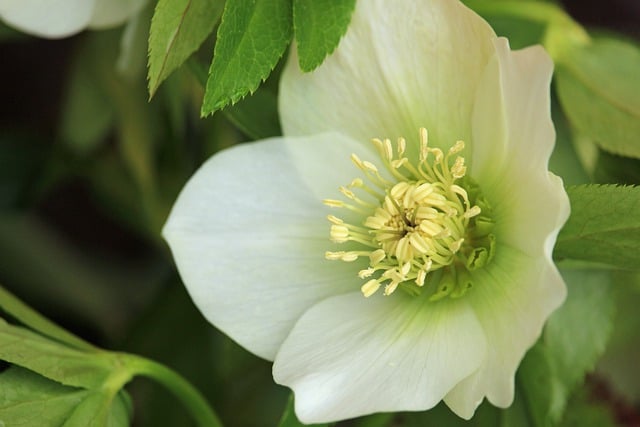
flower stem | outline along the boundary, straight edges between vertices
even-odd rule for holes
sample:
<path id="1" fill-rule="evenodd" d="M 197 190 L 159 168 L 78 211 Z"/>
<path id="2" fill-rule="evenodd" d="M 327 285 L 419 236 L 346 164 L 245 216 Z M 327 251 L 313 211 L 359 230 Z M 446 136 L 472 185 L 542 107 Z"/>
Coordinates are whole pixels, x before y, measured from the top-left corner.
<path id="1" fill-rule="evenodd" d="M 133 355 L 128 355 L 132 363 L 132 367 L 135 375 L 141 375 L 155 380 L 163 385 L 175 395 L 180 400 L 196 421 L 198 426 L 203 427 L 224 427 L 211 407 L 201 393 L 190 383 L 183 377 L 171 369 L 155 361 Z"/>

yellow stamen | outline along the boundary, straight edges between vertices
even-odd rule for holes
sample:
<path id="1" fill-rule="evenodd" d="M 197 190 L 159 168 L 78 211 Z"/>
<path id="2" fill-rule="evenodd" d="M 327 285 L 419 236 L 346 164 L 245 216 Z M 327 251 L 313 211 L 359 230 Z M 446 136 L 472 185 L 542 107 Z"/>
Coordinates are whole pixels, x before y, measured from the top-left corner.
<path id="1" fill-rule="evenodd" d="M 325 205 L 335 208 L 344 208 L 362 215 L 361 225 L 348 224 L 332 214 L 327 217 L 331 224 L 330 239 L 336 243 L 354 242 L 365 246 L 367 250 L 327 252 L 325 258 L 352 263 L 361 257 L 368 257 L 370 266 L 357 272 L 359 279 L 369 279 L 360 289 L 367 298 L 384 286 L 384 295 L 390 295 L 400 288 L 417 295 L 425 288 L 431 288 L 431 300 L 438 300 L 449 295 L 462 296 L 470 286 L 453 290 L 455 283 L 469 283 L 469 273 L 464 272 L 465 281 L 456 279 L 466 266 L 484 262 L 491 256 L 493 246 L 481 246 L 479 250 L 475 245 L 493 245 L 494 237 L 489 235 L 493 222 L 484 220 L 478 227 L 475 222 L 484 209 L 475 203 L 477 190 L 471 199 L 466 187 L 466 169 L 464 157 L 457 155 L 465 149 L 464 141 L 457 141 L 444 153 L 442 149 L 428 146 L 428 130 L 421 128 L 419 134 L 419 161 L 415 163 L 405 156 L 407 141 L 403 138 L 398 138 L 395 151 L 390 139 L 376 139 L 372 141 L 378 152 L 385 168 L 395 182 L 382 177 L 376 164 L 352 154 L 351 160 L 382 193 L 369 187 L 362 178 L 355 178 L 349 185 L 338 188 L 342 195 L 352 202 L 330 199 L 323 200 Z M 356 191 L 368 192 L 367 200 L 360 198 Z M 489 255 L 481 259 L 478 254 L 485 249 Z"/>

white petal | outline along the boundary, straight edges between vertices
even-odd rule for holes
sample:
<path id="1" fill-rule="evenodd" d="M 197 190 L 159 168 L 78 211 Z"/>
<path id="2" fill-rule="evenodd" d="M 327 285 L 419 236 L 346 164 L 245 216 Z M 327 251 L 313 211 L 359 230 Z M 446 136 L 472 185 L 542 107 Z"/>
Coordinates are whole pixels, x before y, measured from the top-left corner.
<path id="1" fill-rule="evenodd" d="M 417 139 L 418 127 L 427 127 L 430 133 L 430 140 L 434 145 L 449 146 L 459 139 L 467 139 L 470 135 L 470 117 L 477 84 L 493 50 L 491 40 L 496 37 L 488 24 L 458 1 L 448 0 L 411 1 L 407 0 L 394 1 L 391 8 L 387 0 L 362 0 L 357 2 L 349 29 L 334 53 L 313 73 L 301 74 L 294 53 L 291 57 L 281 80 L 279 108 L 285 135 L 310 134 L 330 130 L 343 132 L 362 142 L 377 137 Z"/>
<path id="2" fill-rule="evenodd" d="M 453 389 L 445 399 L 448 406 L 461 417 L 468 419 L 485 396 L 496 406 L 507 407 L 512 403 L 514 395 L 514 377 L 517 369 L 526 352 L 539 338 L 544 324 L 552 312 L 561 305 L 566 296 L 566 288 L 560 274 L 551 260 L 545 257 L 532 258 L 507 246 L 500 245 L 497 249 L 495 258 L 488 266 L 473 273 L 475 286 L 464 298 L 469 300 L 483 328 L 488 344 L 488 354 L 485 365 Z"/>
<path id="3" fill-rule="evenodd" d="M 94 1 L 90 0 L 1 0 L 0 5 L 0 16 L 7 24 L 27 33 L 43 37 L 54 38 L 66 37 L 82 30 L 87 26 L 94 8 Z"/>
<path id="4" fill-rule="evenodd" d="M 294 389 L 297 416 L 303 423 L 329 422 L 382 411 L 424 410 L 435 406 L 455 384 L 475 371 L 485 358 L 486 348 L 484 335 L 473 312 L 465 301 L 443 301 L 433 304 L 424 299 L 408 297 L 398 291 L 387 298 L 379 294 L 365 299 L 359 292 L 330 298 L 313 307 L 303 315 L 277 354 L 273 370 L 275 381 Z"/>
<path id="5" fill-rule="evenodd" d="M 515 372 L 525 353 L 537 341 L 545 322 L 553 311 L 562 304 L 566 296 L 566 287 L 551 258 L 557 233 L 569 215 L 569 202 L 561 180 L 548 172 L 548 163 L 555 137 L 550 115 L 549 87 L 552 73 L 552 62 L 542 48 L 535 47 L 512 53 L 505 38 L 495 42 L 496 53 L 484 73 L 474 105 L 471 173 L 493 205 L 497 245 L 495 258 L 486 267 L 473 273 L 475 287 L 467 295 L 487 336 L 489 352 L 485 365 L 450 392 L 445 401 L 454 412 L 468 419 L 485 396 L 496 406 L 507 407 L 513 401 Z"/>
<path id="6" fill-rule="evenodd" d="M 349 156 L 349 142 L 339 140 L 334 144 L 325 144 L 325 136 L 286 140 L 281 138 L 238 146 L 215 155 L 191 179 L 180 195 L 162 232 L 169 243 L 182 278 L 193 299 L 207 319 L 247 349 L 264 358 L 271 359 L 298 317 L 311 305 L 328 296 L 355 290 L 361 285 L 356 272 L 365 266 L 358 262 L 348 263 L 324 260 L 325 250 L 334 250 L 329 240 L 328 208 L 323 207 L 319 194 L 324 186 L 329 196 L 335 193 L 342 177 L 340 173 L 335 176 L 326 165 L 336 164 Z M 306 162 L 316 157 L 328 162 L 320 167 L 307 167 Z M 315 187 L 306 186 L 306 182 L 315 183 Z M 303 172 L 312 176 L 306 178 L 301 176 Z M 294 148 L 294 155 L 289 151 L 288 146 Z"/>
<path id="7" fill-rule="evenodd" d="M 146 4 L 147 0 L 95 0 L 96 5 L 89 24 L 89 27 L 95 29 L 100 29 L 112 27 L 122 24 L 126 20 L 141 10 L 144 5 Z"/>
<path id="8" fill-rule="evenodd" d="M 548 163 L 555 140 L 555 133 L 551 119 L 549 89 L 553 67 L 552 61 L 541 47 L 537 46 L 514 52 L 510 51 L 506 39 L 498 39 L 495 44 L 496 53 L 485 71 L 474 107 L 471 174 L 494 204 L 501 242 L 521 249 L 533 256 L 543 253 L 550 257 L 557 233 L 569 215 L 569 202 L 561 180 L 548 172 Z"/>

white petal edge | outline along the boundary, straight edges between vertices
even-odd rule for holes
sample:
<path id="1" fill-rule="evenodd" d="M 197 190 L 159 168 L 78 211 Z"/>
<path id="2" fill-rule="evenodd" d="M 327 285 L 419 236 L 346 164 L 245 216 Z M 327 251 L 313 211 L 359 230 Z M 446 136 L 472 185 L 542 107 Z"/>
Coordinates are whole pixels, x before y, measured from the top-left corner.
<path id="1" fill-rule="evenodd" d="M 552 259 L 552 252 L 558 232 L 569 216 L 569 202 L 561 180 L 548 171 L 548 162 L 555 138 L 550 112 L 549 89 L 553 66 L 551 60 L 540 46 L 512 52 L 505 38 L 495 41 L 496 53 L 485 70 L 474 107 L 471 173 L 493 204 L 497 242 L 496 255 L 491 264 L 474 274 L 476 286 L 468 296 L 487 336 L 490 353 L 484 366 L 453 389 L 445 399 L 448 406 L 462 418 L 470 418 L 484 397 L 496 406 L 507 407 L 513 402 L 515 372 L 526 352 L 540 336 L 544 324 L 553 311 L 559 307 L 566 297 L 566 287 Z"/>
<path id="2" fill-rule="evenodd" d="M 0 5 L 0 17 L 9 25 L 29 34 L 47 38 L 60 38 L 69 36 L 78 32 L 85 28 L 88 24 L 94 9 L 94 1 L 90 0 L 1 0 Z"/>
<path id="3" fill-rule="evenodd" d="M 470 117 L 475 92 L 482 72 L 493 51 L 491 40 L 495 38 L 493 31 L 485 21 L 457 0 L 433 0 L 417 2 L 406 0 L 394 1 L 391 8 L 387 0 L 359 0 L 356 5 L 350 26 L 335 52 L 313 73 L 304 74 L 300 72 L 294 51 L 283 73 L 280 87 L 279 108 L 284 135 L 301 135 L 333 130 L 337 130 L 359 140 L 375 137 L 394 139 L 398 137 L 416 138 L 419 127 L 429 128 L 431 145 L 449 146 L 459 139 L 467 139 L 470 135 Z"/>
<path id="4" fill-rule="evenodd" d="M 311 305 L 328 296 L 359 289 L 357 271 L 365 266 L 358 262 L 348 263 L 324 260 L 324 251 L 333 249 L 329 239 L 328 209 L 322 203 L 323 187 L 330 197 L 344 181 L 346 172 L 341 167 L 334 175 L 331 165 L 342 164 L 357 144 L 338 135 L 321 135 L 307 138 L 278 138 L 237 146 L 217 154 L 204 164 L 186 185 L 175 204 L 163 231 L 184 282 L 195 303 L 208 320 L 248 350 L 264 358 L 272 360 L 277 350 L 299 316 Z M 316 168 L 306 164 L 314 159 L 323 160 Z M 325 143 L 328 137 L 333 139 L 331 144 Z"/>
<path id="5" fill-rule="evenodd" d="M 475 287 L 464 297 L 470 302 L 487 338 L 488 352 L 485 364 L 475 373 L 456 386 L 444 400 L 450 408 L 461 417 L 468 419 L 472 417 L 475 410 L 485 396 L 495 406 L 506 408 L 512 404 L 514 396 L 514 379 L 516 371 L 526 352 L 539 338 L 546 320 L 566 299 L 566 286 L 555 265 L 545 257 L 534 258 L 505 246 L 501 245 L 496 249 L 496 256 L 490 265 L 474 273 Z"/>
<path id="6" fill-rule="evenodd" d="M 551 118 L 550 105 L 550 83 L 554 65 L 542 47 L 536 46 L 518 51 L 511 51 L 506 39 L 500 38 L 495 41 L 496 53 L 488 65 L 479 88 L 473 114 L 473 129 L 471 175 L 479 183 L 485 194 L 492 201 L 499 234 L 504 243 L 534 256 L 543 253 L 550 258 L 557 234 L 569 216 L 570 210 L 569 200 L 560 178 L 548 172 L 548 164 L 555 140 L 555 132 Z"/>
<path id="7" fill-rule="evenodd" d="M 411 410 L 425 410 L 435 406 L 454 385 L 477 369 L 486 357 L 486 345 L 484 335 L 473 312 L 465 301 L 443 301 L 434 305 L 423 299 L 397 294 L 387 297 L 380 295 L 364 298 L 359 292 L 335 297 L 320 302 L 304 314 L 283 344 L 275 359 L 273 370 L 275 381 L 292 388 L 295 394 L 295 408 L 298 418 L 305 423 L 331 422 L 377 412 Z"/>

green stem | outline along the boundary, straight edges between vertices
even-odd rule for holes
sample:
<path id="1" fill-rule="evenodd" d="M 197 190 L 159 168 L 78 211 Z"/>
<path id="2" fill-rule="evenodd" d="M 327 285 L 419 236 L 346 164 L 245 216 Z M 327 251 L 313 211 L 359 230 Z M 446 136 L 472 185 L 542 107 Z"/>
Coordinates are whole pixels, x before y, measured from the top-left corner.
<path id="1" fill-rule="evenodd" d="M 197 422 L 198 426 L 205 427 L 223 427 L 222 423 L 201 393 L 190 383 L 175 371 L 157 362 L 134 355 L 127 355 L 131 362 L 134 374 L 144 376 L 155 380 L 163 385 L 175 395 L 185 406 Z"/>

